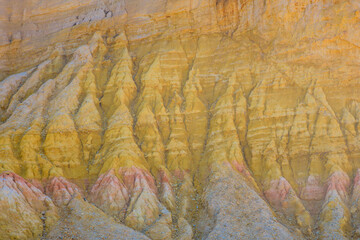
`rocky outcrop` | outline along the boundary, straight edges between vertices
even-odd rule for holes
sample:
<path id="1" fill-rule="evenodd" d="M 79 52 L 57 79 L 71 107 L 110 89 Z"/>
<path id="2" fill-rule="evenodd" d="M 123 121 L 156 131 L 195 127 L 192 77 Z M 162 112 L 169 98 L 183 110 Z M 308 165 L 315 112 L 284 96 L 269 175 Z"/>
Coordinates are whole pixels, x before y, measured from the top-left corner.
<path id="1" fill-rule="evenodd" d="M 205 204 L 206 211 L 203 217 L 199 219 L 200 228 L 205 239 L 304 239 L 300 232 L 292 232 L 277 221 L 272 211 L 262 198 L 258 194 L 258 193 L 247 184 L 245 178 L 237 173 L 227 165 L 220 165 L 212 169 L 214 173 L 209 180 L 209 183 L 203 195 Z M 205 218 L 209 218 L 213 221 L 207 227 Z M 254 231 L 254 229 L 263 229 L 260 231 Z"/>
<path id="2" fill-rule="evenodd" d="M 0 216 L 1 236 L 5 239 L 40 239 L 46 231 L 47 232 L 56 223 L 59 217 L 57 209 L 51 199 L 45 195 L 36 187 L 21 177 L 13 173 L 7 172 L 3 172 L 0 176 L 0 190 L 1 208 L 2 210 Z"/>
<path id="3" fill-rule="evenodd" d="M 79 195 L 75 195 L 66 206 L 66 216 L 62 217 L 53 228 L 46 236 L 47 239 L 71 238 L 100 239 L 98 238 L 113 239 L 149 239 L 144 235 L 116 222 L 99 209 L 85 201 Z"/>
<path id="4" fill-rule="evenodd" d="M 359 140 L 360 100 L 357 90 L 359 86 L 359 4 L 355 1 L 257 1 L 210 0 L 204 1 L 113 0 L 63 1 L 0 1 L 0 195 L 2 207 L 0 235 L 10 239 L 71 238 L 148 239 L 358 239 L 359 235 Z"/>

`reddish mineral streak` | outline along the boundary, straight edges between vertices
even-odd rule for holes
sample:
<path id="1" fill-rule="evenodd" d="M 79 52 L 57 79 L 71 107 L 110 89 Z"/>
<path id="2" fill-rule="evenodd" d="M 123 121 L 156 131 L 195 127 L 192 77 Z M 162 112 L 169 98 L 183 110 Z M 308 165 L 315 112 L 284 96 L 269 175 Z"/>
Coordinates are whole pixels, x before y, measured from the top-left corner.
<path id="1" fill-rule="evenodd" d="M 87 0 L 81 1 L 61 0 L 0 0 L 0 239 L 182 239 L 360 239 L 360 111 L 359 78 L 360 14 L 358 1 L 312 0 L 274 1 L 264 0 L 245 1 L 231 0 L 202 1 L 160 0 Z"/>

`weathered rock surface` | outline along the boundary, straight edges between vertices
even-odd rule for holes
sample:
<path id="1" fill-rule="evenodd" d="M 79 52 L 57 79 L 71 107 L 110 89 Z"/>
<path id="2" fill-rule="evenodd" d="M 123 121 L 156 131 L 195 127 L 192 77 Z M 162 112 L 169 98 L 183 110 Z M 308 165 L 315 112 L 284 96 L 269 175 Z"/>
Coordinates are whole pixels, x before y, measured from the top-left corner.
<path id="1" fill-rule="evenodd" d="M 111 240 L 120 239 L 149 239 L 144 235 L 116 222 L 110 217 L 100 210 L 91 204 L 83 200 L 79 195 L 75 195 L 66 206 L 64 210 L 64 215 L 53 228 L 46 237 L 46 239 L 87 239 L 91 240 L 100 239 L 113 239 Z"/>
<path id="2" fill-rule="evenodd" d="M 41 191 L 29 182 L 14 173 L 5 172 L 0 175 L 0 197 L 1 211 L 0 215 L 1 237 L 3 239 L 38 239 L 55 224 L 59 217 L 57 209 L 50 198 L 42 193 Z"/>
<path id="3" fill-rule="evenodd" d="M 74 238 L 79 239 L 314 239 L 356 239 L 360 237 L 360 94 L 360 61 L 360 5 L 358 1 L 312 0 L 279 1 L 195 0 L 93 0 L 79 1 L 57 0 L 0 0 L 0 206 L 0 235 L 6 239 Z"/>

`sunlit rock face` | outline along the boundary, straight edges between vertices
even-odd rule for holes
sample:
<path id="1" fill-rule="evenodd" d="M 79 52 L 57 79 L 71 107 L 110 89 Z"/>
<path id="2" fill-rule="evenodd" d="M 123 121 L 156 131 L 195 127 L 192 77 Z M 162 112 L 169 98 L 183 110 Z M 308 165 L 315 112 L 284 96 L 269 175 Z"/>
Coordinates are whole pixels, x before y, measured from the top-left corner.
<path id="1" fill-rule="evenodd" d="M 360 5 L 358 1 L 312 0 L 280 1 L 256 0 L 252 1 L 222 0 L 188 1 L 174 0 L 98 0 L 75 1 L 0 0 L 0 206 L 0 238 L 9 239 L 299 239 L 360 239 Z"/>

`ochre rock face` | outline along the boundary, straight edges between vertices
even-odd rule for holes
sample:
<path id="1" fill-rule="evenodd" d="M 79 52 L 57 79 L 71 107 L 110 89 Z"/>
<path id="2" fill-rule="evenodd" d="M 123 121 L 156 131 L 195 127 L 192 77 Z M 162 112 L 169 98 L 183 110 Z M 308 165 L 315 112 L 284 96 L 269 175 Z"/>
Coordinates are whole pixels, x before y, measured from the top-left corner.
<path id="1" fill-rule="evenodd" d="M 358 239 L 360 235 L 360 7 L 359 1 L 313 0 L 277 1 L 261 0 L 246 1 L 240 0 L 103 0 L 70 1 L 66 0 L 0 0 L 0 239 L 273 239 Z"/>

